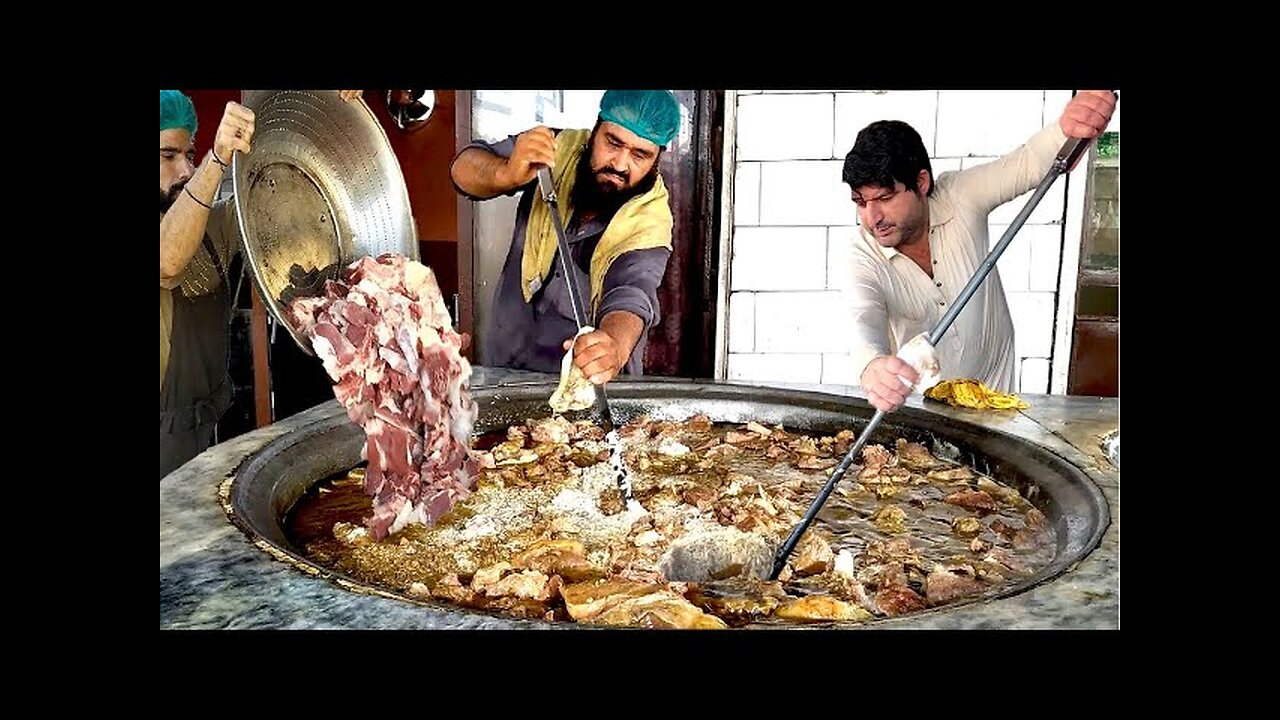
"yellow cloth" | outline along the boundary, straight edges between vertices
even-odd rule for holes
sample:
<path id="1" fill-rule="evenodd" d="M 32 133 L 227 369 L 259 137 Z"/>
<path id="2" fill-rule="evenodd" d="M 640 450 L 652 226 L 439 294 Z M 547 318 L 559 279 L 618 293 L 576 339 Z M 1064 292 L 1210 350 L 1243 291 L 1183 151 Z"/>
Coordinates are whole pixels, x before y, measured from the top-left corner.
<path id="1" fill-rule="evenodd" d="M 604 292 L 604 280 L 611 263 L 626 252 L 654 248 L 672 249 L 673 220 L 663 179 L 659 173 L 651 190 L 627 200 L 612 218 L 592 255 L 590 270 L 590 297 L 591 317 L 586 319 L 589 324 L 593 320 Z M 549 274 L 558 245 L 549 206 L 538 192 L 533 201 L 527 226 L 521 269 L 521 285 L 525 301 L 531 302 L 534 291 L 533 280 L 538 280 L 536 287 L 541 287 Z M 590 134 L 589 130 L 563 130 L 557 137 L 555 165 L 552 175 L 563 224 L 567 226 L 573 210 L 569 205 L 578 162 Z"/>
<path id="2" fill-rule="evenodd" d="M 926 391 L 925 396 L 933 400 L 944 401 L 953 406 L 981 409 L 1026 409 L 1030 405 L 1013 394 L 1002 393 L 991 389 L 977 380 L 970 379 L 945 380 Z"/>

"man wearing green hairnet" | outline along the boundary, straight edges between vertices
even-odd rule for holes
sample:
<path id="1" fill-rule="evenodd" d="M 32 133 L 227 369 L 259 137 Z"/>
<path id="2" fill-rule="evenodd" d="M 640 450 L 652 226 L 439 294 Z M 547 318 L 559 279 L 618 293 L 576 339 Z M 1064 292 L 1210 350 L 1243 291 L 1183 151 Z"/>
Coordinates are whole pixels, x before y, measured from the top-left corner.
<path id="1" fill-rule="evenodd" d="M 226 270 L 238 245 L 235 215 L 228 201 L 213 202 L 225 168 L 231 161 L 233 151 L 248 153 L 254 130 L 254 112 L 237 103 L 229 102 L 216 132 L 212 150 L 197 166 L 193 141 L 197 128 L 197 114 L 190 98 L 176 90 L 160 90 L 160 478 L 212 445 L 216 423 L 232 401 L 232 386 L 227 372 L 231 301 Z"/>
<path id="2" fill-rule="evenodd" d="M 609 91 L 602 98 L 597 122 L 591 130 L 535 128 L 497 143 L 472 142 L 455 157 L 450 174 L 458 191 L 477 201 L 520 193 L 513 239 L 496 288 L 492 315 L 485 329 L 483 364 L 558 373 L 566 350 L 572 349 L 573 364 L 593 383 L 602 385 L 624 369 L 633 374 L 641 373 L 646 333 L 659 317 L 657 293 L 672 249 L 672 217 L 667 190 L 657 166 L 663 149 L 676 135 L 680 126 L 680 106 L 671 91 Z M 550 166 L 572 257 L 568 264 L 583 295 L 587 325 L 597 329 L 579 335 L 558 256 L 558 247 L 549 207 L 538 191 L 536 173 L 541 166 Z"/>

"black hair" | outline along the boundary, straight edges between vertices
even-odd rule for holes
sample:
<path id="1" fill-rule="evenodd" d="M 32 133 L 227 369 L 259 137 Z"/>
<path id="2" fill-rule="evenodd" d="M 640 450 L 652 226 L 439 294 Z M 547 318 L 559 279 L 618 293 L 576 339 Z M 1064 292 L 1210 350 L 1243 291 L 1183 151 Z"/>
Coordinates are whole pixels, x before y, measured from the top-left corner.
<path id="1" fill-rule="evenodd" d="M 918 132 L 905 122 L 894 120 L 883 120 L 871 123 L 858 133 L 853 147 L 846 156 L 841 177 L 853 190 L 868 185 L 892 188 L 900 181 L 911 191 L 918 191 L 919 170 L 927 170 L 930 178 L 929 197 L 933 194 L 935 186 L 928 153 Z"/>

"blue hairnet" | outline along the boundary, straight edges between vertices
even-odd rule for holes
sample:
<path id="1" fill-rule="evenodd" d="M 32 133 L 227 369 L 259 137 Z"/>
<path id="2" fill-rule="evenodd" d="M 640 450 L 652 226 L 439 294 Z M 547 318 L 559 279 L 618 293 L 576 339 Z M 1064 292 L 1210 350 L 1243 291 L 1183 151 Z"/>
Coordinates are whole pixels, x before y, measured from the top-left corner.
<path id="1" fill-rule="evenodd" d="M 659 146 L 664 146 L 674 138 L 680 128 L 680 112 L 679 105 L 673 93 L 665 90 L 609 90 L 603 96 L 600 107 L 600 115 L 602 119 L 622 126 L 639 136 Z"/>
<path id="2" fill-rule="evenodd" d="M 194 137 L 198 124 L 194 106 L 189 97 L 176 90 L 160 90 L 160 131 L 179 128 L 185 129 Z"/>

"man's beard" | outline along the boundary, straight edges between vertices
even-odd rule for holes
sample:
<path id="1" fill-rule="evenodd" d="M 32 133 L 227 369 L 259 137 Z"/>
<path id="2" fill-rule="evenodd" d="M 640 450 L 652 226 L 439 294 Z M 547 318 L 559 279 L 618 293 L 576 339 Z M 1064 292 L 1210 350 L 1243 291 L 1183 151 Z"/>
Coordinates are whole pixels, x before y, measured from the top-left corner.
<path id="1" fill-rule="evenodd" d="M 898 222 L 896 228 L 899 234 L 897 246 L 918 241 L 923 237 L 927 243 L 927 232 L 921 232 L 924 227 L 923 209 L 920 214 L 913 215 Z"/>
<path id="2" fill-rule="evenodd" d="M 186 180 L 176 184 L 167 192 L 160 190 L 160 214 L 165 213 L 174 203 L 186 184 Z"/>
<path id="3" fill-rule="evenodd" d="M 896 237 L 896 241 L 886 245 L 886 240 L 894 240 L 894 235 L 887 238 L 882 238 L 875 232 L 880 225 L 868 227 L 868 231 L 881 247 L 891 247 L 899 250 L 902 245 L 920 241 L 921 236 L 927 239 L 927 233 L 921 232 L 925 223 L 924 210 L 924 198 L 917 193 L 916 198 L 922 201 L 918 212 L 904 217 L 897 222 L 892 224 Z"/>
<path id="4" fill-rule="evenodd" d="M 574 185 L 571 194 L 572 207 L 576 210 L 593 210 L 600 214 L 612 214 L 631 198 L 649 191 L 655 183 L 658 173 L 658 165 L 656 161 L 647 175 L 633 187 L 625 187 L 630 180 L 629 175 L 625 176 L 614 172 L 606 166 L 597 173 L 592 169 L 590 155 L 590 141 L 587 150 L 579 159 Z M 605 179 L 610 176 L 621 181 L 624 187 L 620 189 L 611 184 Z"/>

